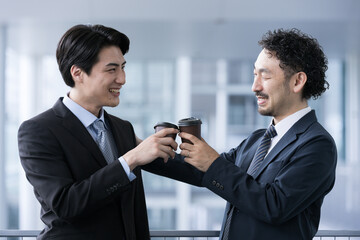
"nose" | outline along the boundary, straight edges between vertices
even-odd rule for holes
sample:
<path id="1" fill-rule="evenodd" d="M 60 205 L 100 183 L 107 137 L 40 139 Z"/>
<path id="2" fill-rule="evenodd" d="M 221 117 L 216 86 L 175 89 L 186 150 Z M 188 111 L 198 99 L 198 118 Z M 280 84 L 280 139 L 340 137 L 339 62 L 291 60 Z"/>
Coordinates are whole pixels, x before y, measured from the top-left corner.
<path id="1" fill-rule="evenodd" d="M 252 86 L 252 90 L 253 92 L 257 92 L 262 91 L 262 88 L 261 81 L 260 77 L 255 75 L 254 78 Z"/>
<path id="2" fill-rule="evenodd" d="M 116 79 L 116 82 L 122 85 L 124 85 L 126 82 L 126 75 L 124 69 L 121 69 L 121 71 L 119 71 L 119 73 Z"/>

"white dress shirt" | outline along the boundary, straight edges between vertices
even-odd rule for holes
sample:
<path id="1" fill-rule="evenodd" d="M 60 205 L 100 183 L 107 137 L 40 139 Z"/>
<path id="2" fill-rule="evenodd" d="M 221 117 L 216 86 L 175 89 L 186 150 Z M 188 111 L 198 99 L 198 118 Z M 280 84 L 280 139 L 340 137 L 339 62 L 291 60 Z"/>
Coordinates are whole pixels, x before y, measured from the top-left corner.
<path id="1" fill-rule="evenodd" d="M 91 127 L 90 127 L 92 123 L 98 119 L 97 117 L 75 102 L 66 95 L 63 99 L 63 104 L 77 117 L 89 132 L 95 141 L 96 137 L 96 133 L 93 131 Z M 122 156 L 118 158 L 120 162 L 130 181 L 134 180 L 137 177 L 130 170 L 130 169 L 127 163 L 123 157 Z M 101 109 L 100 119 L 103 121 L 106 129 L 109 129 L 106 122 L 104 118 L 104 111 L 105 110 Z"/>
<path id="2" fill-rule="evenodd" d="M 311 111 L 311 107 L 307 106 L 309 107 L 307 107 L 296 112 L 291 115 L 290 115 L 279 122 L 274 126 L 276 130 L 277 134 L 272 140 L 271 143 L 271 145 L 268 152 L 269 153 L 273 148 L 280 140 L 291 127 L 299 120 L 304 116 Z M 271 122 L 272 125 L 273 121 L 273 119 Z"/>

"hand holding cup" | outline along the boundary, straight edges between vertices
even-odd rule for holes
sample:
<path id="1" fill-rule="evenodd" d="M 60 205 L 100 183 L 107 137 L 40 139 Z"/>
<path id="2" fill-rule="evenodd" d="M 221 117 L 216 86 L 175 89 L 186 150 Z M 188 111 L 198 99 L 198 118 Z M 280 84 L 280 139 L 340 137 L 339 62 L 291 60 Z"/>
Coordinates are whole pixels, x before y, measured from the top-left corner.
<path id="1" fill-rule="evenodd" d="M 180 132 L 185 132 L 195 136 L 199 139 L 201 140 L 201 125 L 202 123 L 200 119 L 192 117 L 188 118 L 186 118 L 179 120 L 178 124 Z M 182 142 L 184 143 L 188 143 L 192 144 L 192 142 L 187 139 L 183 138 L 182 137 Z"/>

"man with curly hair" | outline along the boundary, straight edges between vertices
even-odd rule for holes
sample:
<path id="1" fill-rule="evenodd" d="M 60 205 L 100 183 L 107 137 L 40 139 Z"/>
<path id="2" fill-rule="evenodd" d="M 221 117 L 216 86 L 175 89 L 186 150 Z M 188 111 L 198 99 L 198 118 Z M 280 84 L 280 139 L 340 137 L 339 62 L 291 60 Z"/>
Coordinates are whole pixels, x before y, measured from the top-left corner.
<path id="1" fill-rule="evenodd" d="M 259 43 L 262 49 L 254 65 L 254 78 L 252 89 L 257 99 L 258 111 L 263 116 L 273 116 L 268 130 L 264 129 L 256 130 L 238 146 L 225 153 L 219 154 L 204 141 L 185 133 L 180 133 L 181 137 L 190 140 L 193 144 L 181 143 L 180 148 L 185 160 L 203 173 L 202 184 L 228 202 L 225 213 L 220 239 L 225 240 L 264 240 L 272 239 L 281 240 L 312 239 L 318 230 L 321 206 L 325 196 L 334 187 L 337 152 L 333 138 L 317 120 L 315 113 L 308 105 L 308 98 L 316 99 L 330 86 L 324 77 L 327 66 L 327 59 L 317 41 L 317 40 L 295 29 L 287 30 L 280 29 L 272 32 L 268 32 Z"/>

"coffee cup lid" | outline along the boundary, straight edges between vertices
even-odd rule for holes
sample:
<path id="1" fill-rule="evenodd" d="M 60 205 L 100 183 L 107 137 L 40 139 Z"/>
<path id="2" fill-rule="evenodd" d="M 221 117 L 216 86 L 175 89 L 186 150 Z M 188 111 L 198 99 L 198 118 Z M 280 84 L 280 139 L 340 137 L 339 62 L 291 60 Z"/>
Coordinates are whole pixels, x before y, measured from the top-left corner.
<path id="1" fill-rule="evenodd" d="M 202 121 L 200 119 L 193 117 L 189 117 L 191 118 L 185 118 L 178 121 L 178 125 L 181 126 L 188 126 L 202 124 Z"/>
<path id="2" fill-rule="evenodd" d="M 169 128 L 173 128 L 178 129 L 178 126 L 174 124 L 167 122 L 159 122 L 153 127 L 155 128 L 159 126 L 163 126 Z"/>

